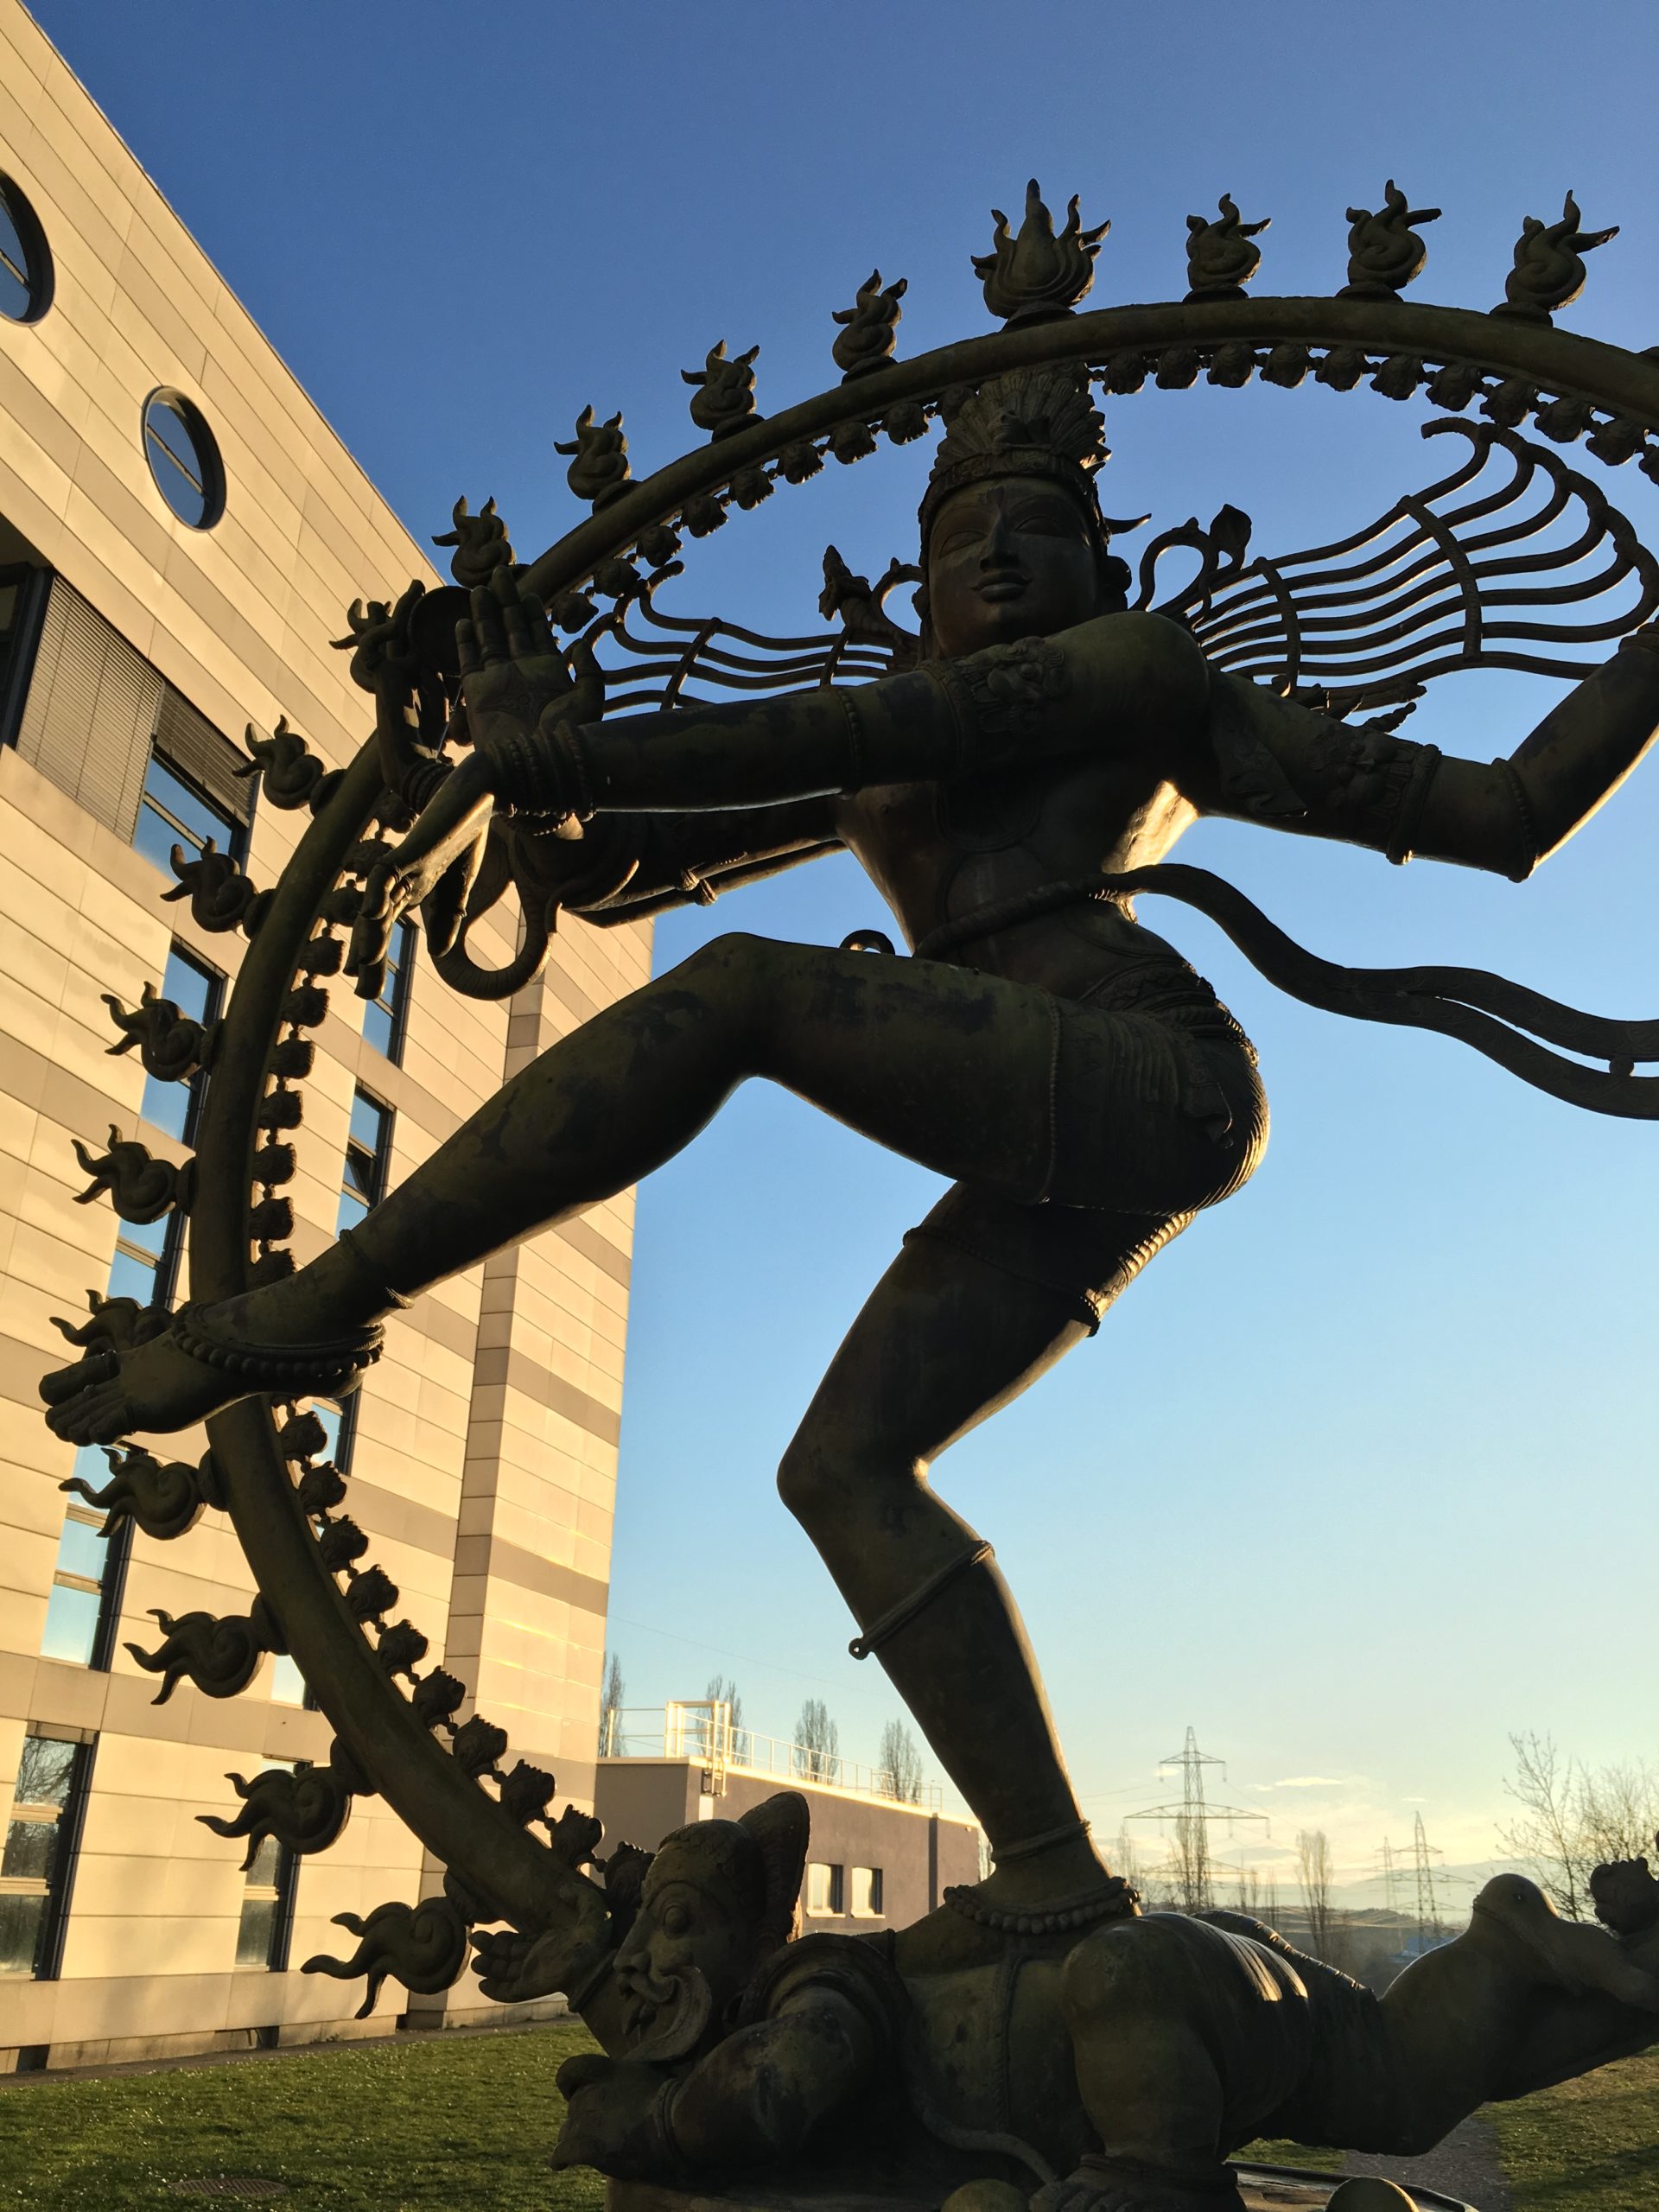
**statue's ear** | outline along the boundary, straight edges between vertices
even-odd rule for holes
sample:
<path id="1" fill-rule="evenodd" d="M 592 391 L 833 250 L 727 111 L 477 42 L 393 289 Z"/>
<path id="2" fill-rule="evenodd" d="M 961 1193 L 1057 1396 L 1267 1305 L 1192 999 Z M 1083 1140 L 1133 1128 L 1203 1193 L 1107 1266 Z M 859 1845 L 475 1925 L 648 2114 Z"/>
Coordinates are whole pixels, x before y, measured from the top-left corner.
<path id="1" fill-rule="evenodd" d="M 772 1944 L 781 1944 L 790 1938 L 804 1870 L 810 1833 L 810 1809 L 803 1794 L 788 1790 L 772 1796 L 742 1816 L 739 1824 L 760 1847 L 766 1875 L 766 1897 L 762 1932 Z"/>

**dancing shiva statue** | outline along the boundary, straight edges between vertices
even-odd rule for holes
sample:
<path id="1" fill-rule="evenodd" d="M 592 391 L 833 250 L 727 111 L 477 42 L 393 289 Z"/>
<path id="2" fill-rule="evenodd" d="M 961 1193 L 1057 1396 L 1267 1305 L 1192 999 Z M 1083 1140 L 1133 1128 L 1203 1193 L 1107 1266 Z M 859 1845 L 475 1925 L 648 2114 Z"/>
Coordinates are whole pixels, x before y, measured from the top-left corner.
<path id="1" fill-rule="evenodd" d="M 603 1885 L 549 1853 L 545 1909 L 474 1937 L 486 1991 L 505 2000 L 565 1991 L 604 2048 L 565 2069 L 569 2113 L 557 2157 L 626 2179 L 680 2183 L 736 2171 L 922 2175 L 924 2193 L 991 2178 L 1054 2212 L 1189 2212 L 1239 2200 L 1228 2155 L 1262 2133 L 1349 2147 L 1420 2151 L 1476 2107 L 1659 2040 L 1659 1948 L 1643 1867 L 1608 1872 L 1609 1928 L 1567 1924 L 1518 1876 L 1490 1884 L 1464 1936 L 1408 1969 L 1381 2000 L 1243 1916 L 1149 1914 L 1098 1855 L 1072 1789 L 1029 1642 L 989 1544 L 933 1488 L 932 1463 L 1086 1338 L 1143 1267 L 1255 1173 L 1268 1138 L 1268 1107 L 1249 1037 L 1204 979 L 1135 912 L 1138 895 L 1169 894 L 1210 912 L 1274 982 L 1332 1011 L 1447 1030 L 1559 1096 L 1605 1111 L 1654 1116 L 1659 1025 L 1599 1022 L 1495 977 L 1446 969 L 1357 973 L 1316 960 L 1215 878 L 1168 863 L 1181 833 L 1205 815 L 1526 879 L 1632 772 L 1659 728 L 1659 570 L 1583 480 L 1498 428 L 1435 423 L 1472 442 L 1468 466 L 1399 512 L 1427 548 L 1408 579 L 1459 541 L 1434 507 L 1496 455 L 1582 499 L 1642 591 L 1619 642 L 1503 760 L 1479 764 L 1399 734 L 1420 683 L 1309 684 L 1271 625 L 1287 564 L 1242 567 L 1242 515 L 1166 535 L 1200 556 L 1199 585 L 1159 611 L 1116 553 L 1097 495 L 1103 429 L 1083 355 L 1020 365 L 951 390 L 919 519 L 916 637 L 831 557 L 826 602 L 866 648 L 865 681 L 781 681 L 767 696 L 614 712 L 597 627 L 568 652 L 496 521 L 470 517 L 468 592 L 416 593 L 358 627 L 359 673 L 377 696 L 382 777 L 402 838 L 365 871 L 347 965 L 372 997 L 399 920 L 418 908 L 439 974 L 461 976 L 468 924 L 512 881 L 533 945 L 561 910 L 601 927 L 837 849 L 853 853 L 893 912 L 910 957 L 878 939 L 837 950 L 726 934 L 545 1050 L 329 1249 L 289 1274 L 185 1307 L 45 1380 L 52 1428 L 81 1444 L 176 1430 L 247 1401 L 349 1392 L 375 1357 L 385 1318 L 444 1278 L 626 1189 L 690 1144 L 745 1079 L 766 1078 L 950 1182 L 854 1321 L 784 1459 L 779 1484 L 858 1624 L 851 1651 L 881 1666 L 986 1833 L 994 1870 L 917 1925 L 880 1938 L 793 1937 L 807 1815 L 798 1796 L 608 1859 Z M 620 429 L 588 416 L 577 437 L 600 509 L 632 496 Z M 748 362 L 721 356 L 692 409 L 733 386 L 714 439 L 760 439 Z M 858 389 L 885 378 L 899 290 L 883 319 Z M 1276 681 L 1249 654 L 1272 632 Z"/>

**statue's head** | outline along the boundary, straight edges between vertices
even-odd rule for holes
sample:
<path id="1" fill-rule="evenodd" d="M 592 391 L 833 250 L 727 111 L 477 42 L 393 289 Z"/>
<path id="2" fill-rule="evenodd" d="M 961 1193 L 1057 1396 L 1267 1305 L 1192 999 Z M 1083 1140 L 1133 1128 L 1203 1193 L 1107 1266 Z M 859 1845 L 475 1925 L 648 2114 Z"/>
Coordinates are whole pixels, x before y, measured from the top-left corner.
<path id="1" fill-rule="evenodd" d="M 660 1845 L 645 1875 L 636 1916 L 617 1955 L 614 1969 L 630 2035 L 639 2037 L 628 2056 L 660 2063 L 684 2056 L 718 2039 L 755 1971 L 792 1933 L 809 1835 L 809 1808 L 799 1793 L 784 1791 L 734 1821 L 709 1821 L 672 1833 Z"/>
<path id="2" fill-rule="evenodd" d="M 918 596 L 925 651 L 953 657 L 1005 641 L 1058 631 L 1125 604 L 1129 571 L 1109 550 L 1110 525 L 1102 515 L 1093 480 L 1107 453 L 1085 376 L 1071 367 L 1054 367 L 995 378 L 962 401 L 949 418 L 919 515 L 925 584 Z"/>

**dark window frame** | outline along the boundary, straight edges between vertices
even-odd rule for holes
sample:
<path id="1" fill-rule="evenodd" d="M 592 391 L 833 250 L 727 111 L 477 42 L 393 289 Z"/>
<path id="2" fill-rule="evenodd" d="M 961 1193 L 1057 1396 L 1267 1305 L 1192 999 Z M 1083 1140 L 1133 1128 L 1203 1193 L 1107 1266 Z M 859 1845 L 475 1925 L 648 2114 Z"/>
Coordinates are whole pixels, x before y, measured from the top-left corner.
<path id="1" fill-rule="evenodd" d="M 387 1001 L 384 982 L 381 995 L 365 1007 L 364 1034 L 372 1049 L 378 1051 L 393 1065 L 401 1065 L 412 995 L 413 976 L 421 934 L 411 918 L 402 917 L 394 933 L 394 942 L 401 950 L 401 957 L 387 965 L 391 980 L 391 997 Z M 385 1019 L 388 1039 L 383 1046 L 370 1033 L 369 1022 L 376 1012 Z"/>
<path id="2" fill-rule="evenodd" d="M 80 1731 L 31 1722 L 24 1738 L 72 1744 L 76 1747 L 64 1801 L 55 1821 L 37 1823 L 53 1827 L 55 1838 L 44 1893 L 45 1903 L 30 1974 L 4 1977 L 8 1980 L 56 1980 L 60 1979 L 96 1748 L 97 1736 Z M 15 1783 L 10 1804 L 10 1818 L 15 1818 L 17 1807 L 44 1802 L 18 1797 Z"/>
<path id="3" fill-rule="evenodd" d="M 41 321 L 52 307 L 55 289 L 55 263 L 43 226 L 30 200 L 10 175 L 0 172 L 0 200 L 17 236 L 24 257 L 25 268 L 14 271 L 27 297 L 24 312 L 17 315 L 4 315 L 4 319 L 25 327 Z"/>
<path id="4" fill-rule="evenodd" d="M 221 845 L 215 837 L 216 849 L 227 853 L 239 864 L 245 859 L 252 823 L 230 814 L 221 802 L 208 794 L 197 779 L 175 760 L 157 741 L 152 740 L 140 791 L 137 812 L 134 819 L 133 841 L 136 849 L 138 828 L 147 806 L 175 832 L 173 842 L 196 854 L 205 849 L 194 832 L 149 790 L 149 770 L 157 763 L 225 828 L 225 841 Z"/>
<path id="5" fill-rule="evenodd" d="M 205 1030 L 218 1020 L 222 1014 L 228 982 L 228 976 L 190 947 L 175 938 L 171 942 L 159 988 L 161 996 L 167 997 L 167 969 L 175 961 L 194 971 L 207 984 L 201 1024 Z M 205 1100 L 209 1071 L 200 1067 L 182 1087 L 188 1095 L 182 1128 L 175 1140 L 188 1146 L 193 1144 Z"/>
<path id="6" fill-rule="evenodd" d="M 346 1147 L 342 1160 L 340 1190 L 340 1200 L 363 1205 L 365 1212 L 372 1211 L 386 1194 L 396 1116 L 395 1109 L 360 1083 L 353 1087 L 353 1108 L 360 1099 L 381 1116 L 379 1141 L 372 1152 L 351 1134 L 349 1124 Z M 360 1189 L 346 1179 L 353 1153 L 367 1155 L 371 1169 Z M 337 1212 L 337 1235 L 362 1218 L 360 1214 L 349 1223 L 341 1222 Z"/>
<path id="7" fill-rule="evenodd" d="M 15 583 L 18 589 L 18 600 L 4 667 L 0 671 L 0 747 L 15 744 L 29 694 L 54 575 L 51 569 L 27 563 L 0 567 L 0 588 Z"/>
<path id="8" fill-rule="evenodd" d="M 223 517 L 226 492 L 224 464 L 218 441 L 201 410 L 188 395 L 172 386 L 161 385 L 150 391 L 143 402 L 140 416 L 141 442 L 151 481 L 169 513 L 185 527 L 200 531 L 210 531 Z M 152 453 L 152 442 L 196 493 L 202 502 L 200 518 L 182 512 L 168 493 L 167 480 L 160 472 Z M 158 409 L 172 416 L 181 428 L 194 454 L 200 475 L 188 468 L 169 442 L 151 428 L 151 413 Z"/>
<path id="9" fill-rule="evenodd" d="M 272 1836 L 276 1850 L 276 1880 L 270 1885 L 254 1885 L 251 1878 L 257 1868 L 250 1866 L 245 1875 L 242 1904 L 238 1915 L 238 1948 L 240 1952 L 242 1929 L 249 1903 L 272 1903 L 274 1908 L 262 1967 L 238 1956 L 233 1971 L 283 1973 L 289 1969 L 294 1923 L 300 1853 L 292 1847 Z M 297 1775 L 304 1772 L 313 1763 L 309 1761 L 295 1762 L 291 1770 Z M 283 1765 L 284 1762 L 270 1762 L 270 1765 Z"/>

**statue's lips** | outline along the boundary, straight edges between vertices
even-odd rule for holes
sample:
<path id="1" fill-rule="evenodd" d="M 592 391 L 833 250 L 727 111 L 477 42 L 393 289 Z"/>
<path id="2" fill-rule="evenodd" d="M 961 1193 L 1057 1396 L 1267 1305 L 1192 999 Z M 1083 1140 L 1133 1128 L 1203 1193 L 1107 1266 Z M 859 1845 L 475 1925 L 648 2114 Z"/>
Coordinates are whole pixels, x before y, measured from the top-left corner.
<path id="1" fill-rule="evenodd" d="M 983 601 L 993 604 L 1004 603 L 1023 596 L 1029 588 L 1029 580 L 1023 575 L 1011 575 L 989 578 L 975 588 Z"/>

